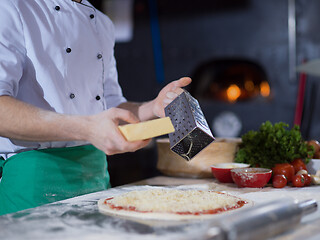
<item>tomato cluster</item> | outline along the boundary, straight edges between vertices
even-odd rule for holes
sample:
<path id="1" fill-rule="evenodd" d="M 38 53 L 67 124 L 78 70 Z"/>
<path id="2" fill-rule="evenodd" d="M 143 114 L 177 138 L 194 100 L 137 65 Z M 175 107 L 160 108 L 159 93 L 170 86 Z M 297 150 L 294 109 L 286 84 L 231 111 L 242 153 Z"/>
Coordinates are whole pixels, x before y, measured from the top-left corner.
<path id="1" fill-rule="evenodd" d="M 272 167 L 273 174 L 272 183 L 273 187 L 278 188 L 282 188 L 289 184 L 290 183 L 295 187 L 300 187 L 307 186 L 311 184 L 311 178 L 310 174 L 308 174 L 306 166 L 303 160 L 301 159 L 296 159 L 290 163 L 284 163 L 276 164 L 273 169 Z"/>

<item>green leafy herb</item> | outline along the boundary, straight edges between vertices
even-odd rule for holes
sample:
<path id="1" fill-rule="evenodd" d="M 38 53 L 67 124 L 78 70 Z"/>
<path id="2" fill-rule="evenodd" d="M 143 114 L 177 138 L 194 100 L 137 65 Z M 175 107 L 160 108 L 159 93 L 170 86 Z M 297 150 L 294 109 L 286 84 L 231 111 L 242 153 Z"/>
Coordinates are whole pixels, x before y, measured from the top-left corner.
<path id="1" fill-rule="evenodd" d="M 273 124 L 269 121 L 267 121 L 261 125 L 258 131 L 250 131 L 242 136 L 242 142 L 235 158 L 235 162 L 247 163 L 254 167 L 256 166 L 266 168 L 272 168 L 277 163 L 283 163 L 290 162 L 297 158 L 304 159 L 307 164 L 310 160 L 310 156 L 313 156 L 314 149 L 308 145 L 302 138 L 299 126 L 295 125 L 292 129 L 288 129 L 288 124 L 281 122 Z"/>

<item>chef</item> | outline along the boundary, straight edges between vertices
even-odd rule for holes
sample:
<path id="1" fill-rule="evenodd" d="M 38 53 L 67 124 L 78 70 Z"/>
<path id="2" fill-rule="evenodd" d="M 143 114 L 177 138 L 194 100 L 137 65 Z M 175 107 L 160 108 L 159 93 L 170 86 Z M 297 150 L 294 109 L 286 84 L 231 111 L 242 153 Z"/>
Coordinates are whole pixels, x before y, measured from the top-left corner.
<path id="1" fill-rule="evenodd" d="M 0 215 L 38 206 L 44 204 L 92 192 L 103 190 L 110 187 L 106 156 L 118 153 L 135 151 L 147 145 L 150 140 L 127 142 L 118 130 L 119 122 L 134 123 L 164 116 L 164 107 L 169 103 L 191 82 L 191 78 L 182 78 L 172 82 L 163 88 L 154 100 L 143 103 L 128 102 L 123 96 L 117 77 L 116 63 L 114 57 L 114 31 L 112 23 L 108 17 L 96 9 L 87 0 L 1 0 L 0 5 L 0 156 Z"/>

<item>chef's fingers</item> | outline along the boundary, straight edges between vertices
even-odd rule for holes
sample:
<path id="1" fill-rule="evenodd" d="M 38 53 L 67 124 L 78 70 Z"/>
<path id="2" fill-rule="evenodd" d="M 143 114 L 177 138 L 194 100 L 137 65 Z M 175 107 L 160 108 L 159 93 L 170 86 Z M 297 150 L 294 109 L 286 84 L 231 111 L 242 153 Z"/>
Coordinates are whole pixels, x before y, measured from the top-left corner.
<path id="1" fill-rule="evenodd" d="M 127 141 L 122 135 L 123 139 L 119 139 L 111 145 L 109 145 L 108 154 L 108 155 L 112 155 L 127 152 L 134 152 L 146 146 L 150 143 L 151 139 L 137 141 L 131 142 Z"/>
<path id="2" fill-rule="evenodd" d="M 183 90 L 181 88 L 185 87 L 191 83 L 192 82 L 191 78 L 187 77 L 183 77 L 178 80 L 172 82 L 172 86 L 171 90 L 178 94 L 180 94 Z"/>
<path id="3" fill-rule="evenodd" d="M 154 102 L 153 114 L 158 117 L 164 117 L 165 115 L 164 108 L 174 100 L 177 96 L 183 92 L 182 87 L 184 87 L 191 83 L 192 79 L 188 77 L 184 77 L 177 80 L 173 81 L 166 85 L 160 92 Z"/>
<path id="4" fill-rule="evenodd" d="M 121 132 L 117 127 L 117 133 L 115 133 L 117 136 L 117 146 L 114 150 L 119 152 L 117 153 L 126 152 L 133 152 L 148 145 L 151 140 L 151 139 L 137 141 L 131 142 L 127 141 L 125 137 L 124 137 Z M 113 113 L 113 117 L 118 120 L 126 121 L 128 123 L 137 123 L 141 121 L 131 112 L 127 110 L 123 109 L 115 108 Z"/>
<path id="5" fill-rule="evenodd" d="M 165 98 L 163 101 L 163 106 L 165 106 L 172 102 L 174 100 L 172 99 Z"/>
<path id="6" fill-rule="evenodd" d="M 136 116 L 131 112 L 127 110 L 118 108 L 111 108 L 113 109 L 109 109 L 109 111 L 113 111 L 111 113 L 114 120 L 117 120 L 118 123 L 120 119 L 121 120 L 124 121 L 128 123 L 136 123 L 140 122 L 140 121 L 137 116 Z"/>
<path id="7" fill-rule="evenodd" d="M 176 98 L 178 95 L 176 92 L 167 92 L 166 95 L 167 100 L 168 99 L 172 99 L 172 100 Z"/>
<path id="8" fill-rule="evenodd" d="M 112 155 L 127 152 L 133 152 L 146 146 L 150 143 L 151 139 L 135 141 L 131 142 L 127 141 L 125 137 L 122 134 L 118 127 L 117 126 L 114 130 L 109 132 L 110 136 L 109 141 L 105 144 L 107 155 Z"/>
<path id="9" fill-rule="evenodd" d="M 129 152 L 135 152 L 137 150 L 142 148 L 146 146 L 150 143 L 151 139 L 146 139 L 148 140 L 141 140 L 132 142 L 128 142 L 127 146 L 126 144 L 127 150 Z"/>
<path id="10" fill-rule="evenodd" d="M 180 79 L 172 82 L 169 84 L 171 85 L 168 92 L 167 91 L 166 96 L 163 100 L 163 106 L 166 106 L 174 100 L 177 96 L 183 92 L 182 86 L 183 87 L 184 87 L 191 83 L 192 79 L 188 77 L 184 77 Z"/>
<path id="11" fill-rule="evenodd" d="M 163 108 L 164 108 L 172 102 L 178 95 L 176 92 L 167 92 L 166 95 L 167 96 L 163 99 L 162 104 Z"/>

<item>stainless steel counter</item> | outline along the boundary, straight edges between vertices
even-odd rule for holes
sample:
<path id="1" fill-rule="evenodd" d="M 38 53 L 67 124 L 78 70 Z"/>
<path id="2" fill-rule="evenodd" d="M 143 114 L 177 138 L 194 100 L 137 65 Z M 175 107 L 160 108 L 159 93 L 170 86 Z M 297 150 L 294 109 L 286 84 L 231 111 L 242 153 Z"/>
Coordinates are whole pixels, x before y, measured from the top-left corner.
<path id="1" fill-rule="evenodd" d="M 287 187 L 283 189 L 276 189 L 269 187 L 260 189 L 238 188 L 233 184 L 221 184 L 216 182 L 215 179 L 191 179 L 164 177 L 156 177 L 136 183 L 95 193 L 85 195 L 46 205 L 12 214 L 8 214 L 0 217 L 0 239 L 10 240 L 17 239 L 94 239 L 149 239 L 201 239 L 200 237 L 208 228 L 211 223 L 208 221 L 198 221 L 181 224 L 146 224 L 115 217 L 105 216 L 98 211 L 97 202 L 100 199 L 134 189 L 142 189 L 151 186 L 163 186 L 208 189 L 227 192 L 251 200 L 256 203 L 261 203 L 284 197 L 290 197 L 298 200 L 315 199 L 320 207 L 320 186 L 313 186 L 302 188 Z M 317 212 L 311 214 L 303 218 L 301 224 L 296 228 L 274 238 L 278 240 L 291 239 L 320 239 L 320 211 L 318 208 Z"/>

